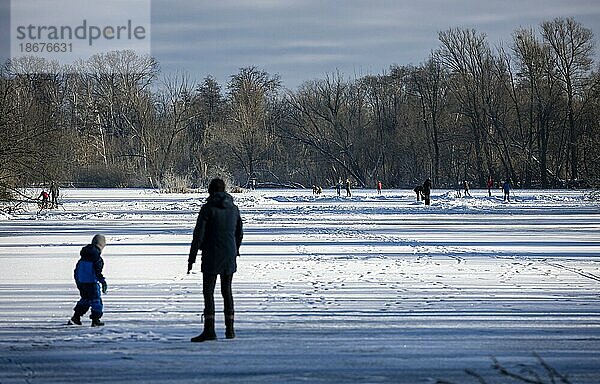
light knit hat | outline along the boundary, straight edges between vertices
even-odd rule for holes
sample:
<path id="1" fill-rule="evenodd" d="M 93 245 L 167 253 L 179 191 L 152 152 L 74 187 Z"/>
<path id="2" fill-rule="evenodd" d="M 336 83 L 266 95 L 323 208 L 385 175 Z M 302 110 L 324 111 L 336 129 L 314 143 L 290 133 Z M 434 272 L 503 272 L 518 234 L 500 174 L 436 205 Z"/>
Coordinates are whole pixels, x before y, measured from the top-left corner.
<path id="1" fill-rule="evenodd" d="M 91 244 L 94 245 L 100 249 L 100 251 L 102 251 L 106 244 L 106 237 L 100 234 L 96 234 L 93 238 Z"/>

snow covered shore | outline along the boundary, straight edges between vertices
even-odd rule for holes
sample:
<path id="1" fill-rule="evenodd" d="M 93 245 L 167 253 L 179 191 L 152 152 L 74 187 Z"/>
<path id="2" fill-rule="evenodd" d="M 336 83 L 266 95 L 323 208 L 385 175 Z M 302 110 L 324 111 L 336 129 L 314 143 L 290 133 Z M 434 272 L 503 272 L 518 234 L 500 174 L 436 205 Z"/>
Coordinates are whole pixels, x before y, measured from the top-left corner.
<path id="1" fill-rule="evenodd" d="M 452 192 L 435 190 L 430 208 L 416 202 L 412 191 L 386 190 L 380 197 L 372 190 L 355 191 L 352 198 L 337 197 L 330 189 L 317 198 L 309 191 L 287 190 L 256 191 L 233 195 L 244 220 L 245 237 L 234 282 L 237 339 L 225 342 L 222 314 L 217 316 L 218 341 L 192 345 L 188 339 L 201 331 L 201 273 L 186 275 L 187 254 L 196 215 L 205 195 L 160 194 L 150 190 L 62 190 L 64 209 L 40 213 L 28 212 L 0 219 L 0 383 L 77 383 L 89 380 L 101 383 L 264 382 L 407 383 L 478 383 L 465 369 L 475 371 L 490 383 L 514 383 L 491 368 L 491 355 L 508 368 L 519 371 L 518 364 L 528 364 L 546 377 L 533 352 L 574 383 L 600 383 L 600 206 L 574 191 L 515 191 L 512 203 L 504 204 L 499 193 L 489 199 L 486 191 L 472 191 L 474 198 L 454 198 Z M 65 326 L 78 296 L 71 275 L 80 249 L 96 233 L 105 233 L 108 243 L 104 255 L 109 292 L 104 298 L 106 327 L 99 328 Z M 223 307 L 217 291 L 217 312 Z"/>

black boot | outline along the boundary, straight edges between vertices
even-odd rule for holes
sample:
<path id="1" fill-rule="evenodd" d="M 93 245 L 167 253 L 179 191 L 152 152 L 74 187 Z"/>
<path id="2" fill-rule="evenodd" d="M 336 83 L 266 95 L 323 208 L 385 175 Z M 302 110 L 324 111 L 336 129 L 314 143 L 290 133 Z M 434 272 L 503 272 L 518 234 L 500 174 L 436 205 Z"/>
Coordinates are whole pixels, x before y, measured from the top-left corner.
<path id="1" fill-rule="evenodd" d="M 104 326 L 105 324 L 98 318 L 93 318 L 92 321 L 91 326 L 93 327 Z"/>
<path id="2" fill-rule="evenodd" d="M 83 308 L 78 305 L 77 304 L 74 308 L 74 313 L 70 320 L 69 319 L 68 325 L 82 325 L 81 318 L 81 316 L 83 316 L 87 310 L 87 308 Z"/>
<path id="3" fill-rule="evenodd" d="M 225 316 L 226 334 L 225 332 L 226 338 L 227 339 L 231 339 L 235 338 L 234 323 L 234 314 L 232 313 L 226 313 Z"/>
<path id="4" fill-rule="evenodd" d="M 202 342 L 212 340 L 216 340 L 215 325 L 215 318 L 214 314 L 204 314 L 204 328 L 203 332 L 199 335 L 190 339 L 191 342 Z"/>
<path id="5" fill-rule="evenodd" d="M 77 314 L 79 313 L 74 313 L 74 314 L 71 318 L 68 323 L 68 325 L 82 325 L 81 319 L 81 315 Z"/>

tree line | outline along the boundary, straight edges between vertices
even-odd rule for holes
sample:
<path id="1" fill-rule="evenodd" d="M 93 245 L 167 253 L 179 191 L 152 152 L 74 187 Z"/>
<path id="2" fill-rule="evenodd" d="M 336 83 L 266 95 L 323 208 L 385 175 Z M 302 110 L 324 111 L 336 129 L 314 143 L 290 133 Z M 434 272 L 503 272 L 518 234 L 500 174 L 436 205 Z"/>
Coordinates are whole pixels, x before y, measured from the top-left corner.
<path id="1" fill-rule="evenodd" d="M 52 63 L 27 58 L 8 62 L 0 70 L 0 189 L 4 194 L 19 187 L 54 182 L 85 186 L 117 186 L 184 187 L 201 186 L 216 175 L 233 184 L 246 187 L 253 178 L 259 186 L 334 186 L 338 179 L 350 178 L 355 186 L 373 187 L 378 179 L 387 187 L 411 187 L 430 177 L 435 187 L 455 187 L 467 179 L 472 186 L 483 187 L 489 175 L 496 180 L 511 179 L 514 185 L 528 188 L 581 187 L 597 185 L 600 172 L 600 71 L 595 59 L 593 32 L 572 18 L 556 18 L 532 27 L 514 29 L 510 42 L 492 48 L 485 35 L 472 29 L 454 28 L 439 33 L 439 44 L 421 65 L 393 65 L 385 73 L 350 79 L 337 72 L 303 83 L 293 90 L 283 88 L 281 78 L 256 67 L 241 68 L 222 86 L 211 75 L 196 83 L 185 73 L 161 75 L 158 61 L 126 51 L 103 53 L 71 67 L 53 67 Z"/>

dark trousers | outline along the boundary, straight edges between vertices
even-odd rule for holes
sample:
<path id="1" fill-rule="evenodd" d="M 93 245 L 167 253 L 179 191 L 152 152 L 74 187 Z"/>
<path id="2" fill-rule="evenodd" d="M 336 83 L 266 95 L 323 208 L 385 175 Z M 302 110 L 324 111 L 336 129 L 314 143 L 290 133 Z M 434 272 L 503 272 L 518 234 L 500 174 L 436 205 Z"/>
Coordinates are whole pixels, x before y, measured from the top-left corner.
<path id="1" fill-rule="evenodd" d="M 103 314 L 103 305 L 101 297 L 100 285 L 96 283 L 81 283 L 77 285 L 80 292 L 80 299 L 75 306 L 74 311 L 77 316 L 82 316 L 91 308 L 91 313 L 90 318 L 95 319 L 100 319 Z"/>
<path id="2" fill-rule="evenodd" d="M 213 274 L 203 273 L 203 285 L 204 307 L 204 315 L 210 315 L 215 313 L 214 292 L 216 284 L 217 274 Z M 234 305 L 232 291 L 232 279 L 233 275 L 220 274 L 221 288 L 221 293 L 223 297 L 225 314 L 234 314 Z"/>

